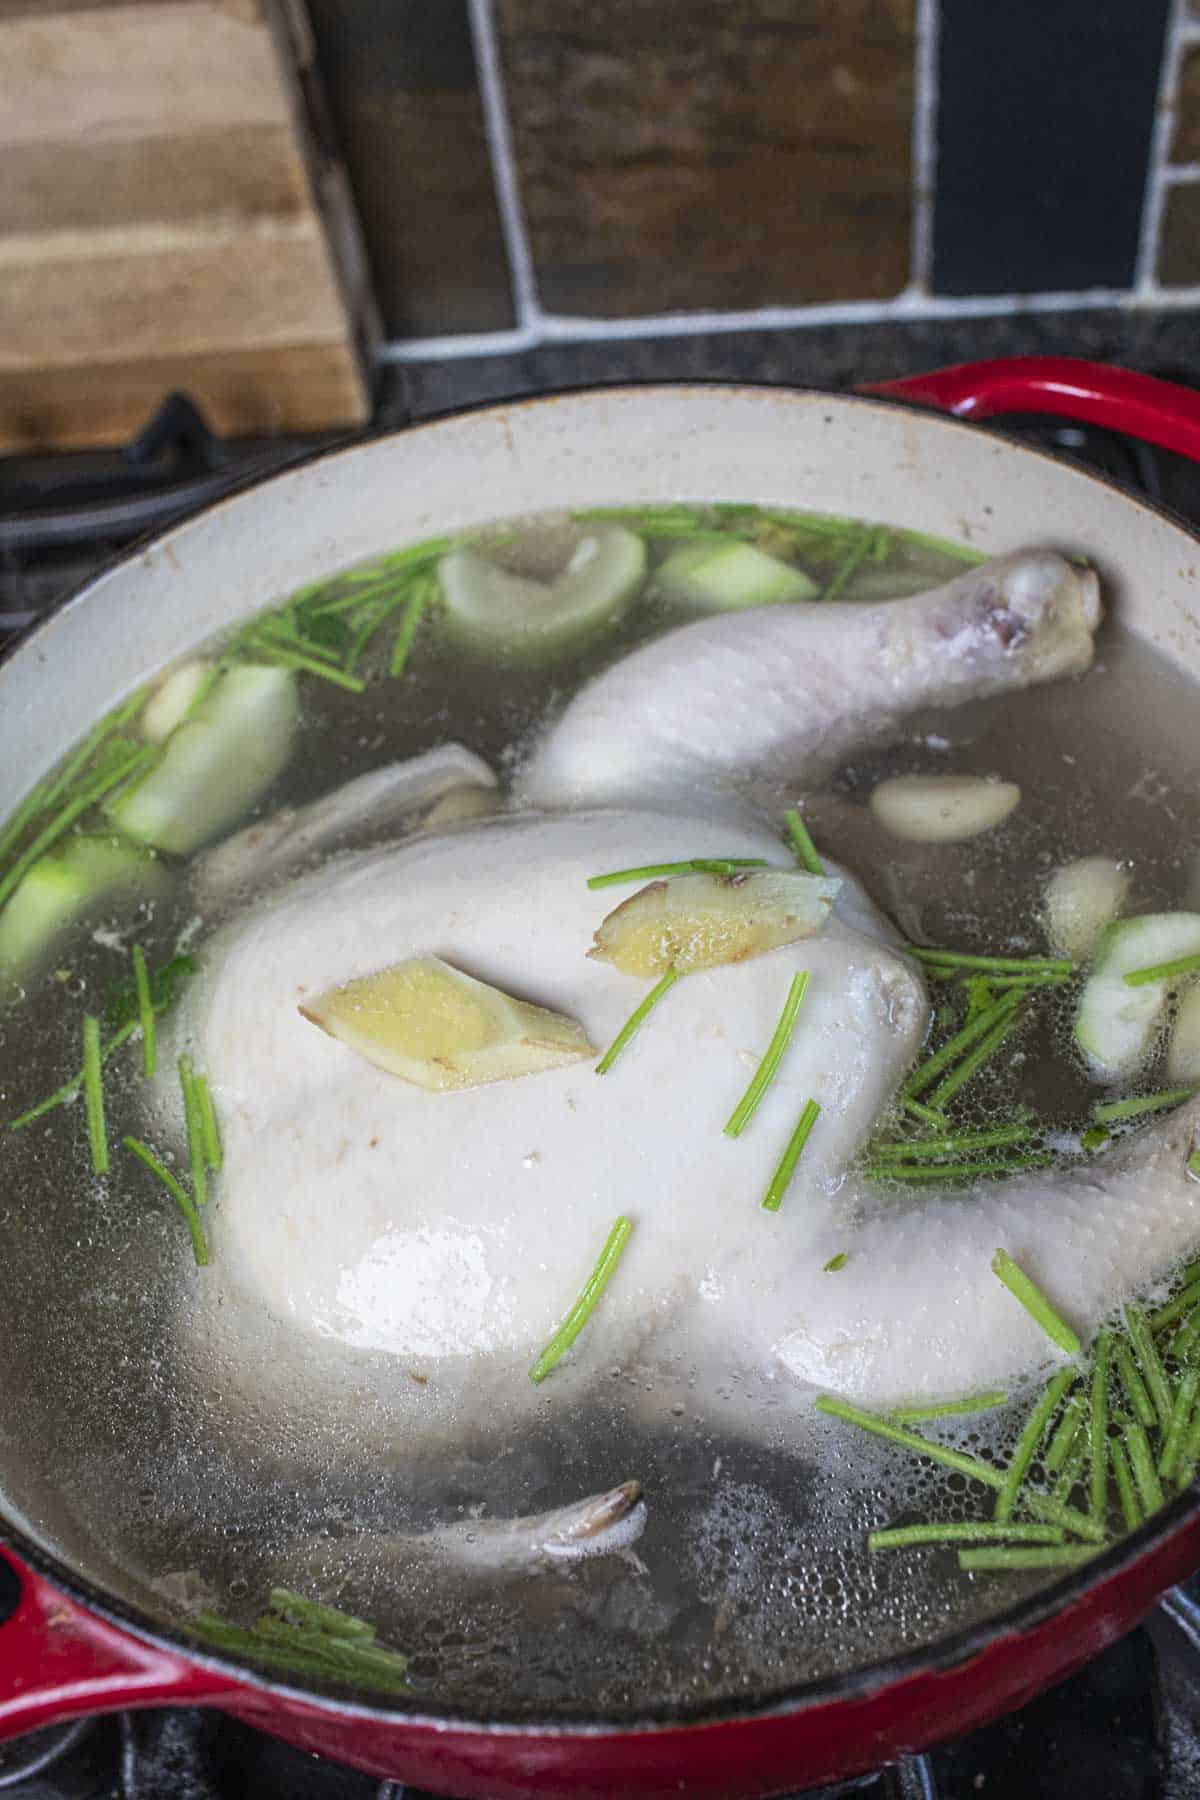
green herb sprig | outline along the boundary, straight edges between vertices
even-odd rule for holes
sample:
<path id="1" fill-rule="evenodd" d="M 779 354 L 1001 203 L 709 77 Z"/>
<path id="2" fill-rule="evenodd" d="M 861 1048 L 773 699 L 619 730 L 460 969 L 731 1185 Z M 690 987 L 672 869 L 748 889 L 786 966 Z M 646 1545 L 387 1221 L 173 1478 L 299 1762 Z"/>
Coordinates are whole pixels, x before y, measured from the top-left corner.
<path id="1" fill-rule="evenodd" d="M 529 1371 L 529 1379 L 536 1385 L 546 1379 L 578 1337 L 591 1316 L 620 1261 L 633 1228 L 631 1219 L 623 1215 L 614 1222 L 598 1259 L 581 1292 L 566 1317 L 541 1352 Z"/>
<path id="2" fill-rule="evenodd" d="M 283 1589 L 273 1589 L 270 1595 L 269 1609 L 250 1627 L 239 1626 L 212 1613 L 201 1613 L 188 1622 L 189 1629 L 215 1648 L 260 1661 L 279 1671 L 401 1695 L 412 1691 L 406 1656 L 379 1644 L 374 1629 L 366 1622 Z"/>
<path id="3" fill-rule="evenodd" d="M 755 1113 L 776 1073 L 793 1035 L 799 1011 L 809 984 L 809 971 L 798 971 L 792 978 L 781 1015 L 763 1058 L 744 1093 L 724 1127 L 725 1134 L 734 1138 L 740 1135 Z"/>
<path id="4" fill-rule="evenodd" d="M 1192 974 L 1200 970 L 1200 954 L 1194 954 L 1127 972 L 1124 976 L 1125 984 L 1136 987 L 1164 980 L 1171 980 Z"/>
<path id="5" fill-rule="evenodd" d="M 772 1176 L 761 1204 L 764 1210 L 778 1212 L 800 1156 L 819 1117 L 822 1108 L 816 1100 L 809 1098 L 806 1102 L 791 1138 Z"/>
<path id="6" fill-rule="evenodd" d="M 637 1033 L 651 1012 L 671 989 L 679 978 L 679 971 L 673 968 L 668 970 L 632 1013 L 595 1066 L 595 1072 L 599 1075 L 606 1074 Z"/>
<path id="7" fill-rule="evenodd" d="M 1051 1340 L 1070 1355 L 1078 1355 L 1081 1348 L 1080 1341 L 1076 1333 L 1061 1316 L 1044 1293 L 1028 1274 L 1003 1248 L 996 1250 L 992 1260 L 992 1270 Z"/>
<path id="8" fill-rule="evenodd" d="M 141 1140 L 130 1135 L 122 1139 L 123 1146 L 140 1160 L 157 1178 L 174 1200 L 186 1223 L 191 1237 L 195 1262 L 200 1266 L 206 1266 L 210 1260 L 209 1247 L 199 1213 L 192 1198 L 152 1149 Z"/>
<path id="9" fill-rule="evenodd" d="M 759 868 L 767 866 L 766 859 L 758 857 L 714 857 L 686 859 L 681 861 L 629 868 L 589 877 L 586 884 L 589 890 L 596 890 L 615 885 L 677 876 L 695 872 L 730 873 L 739 868 Z"/>
<path id="10" fill-rule="evenodd" d="M 83 1074 L 89 1142 L 93 1172 L 106 1175 L 109 1168 L 109 1156 L 106 1130 L 101 1064 L 100 1028 L 98 1017 L 86 1014 L 83 1021 Z"/>
<path id="11" fill-rule="evenodd" d="M 797 862 L 808 872 L 817 876 L 825 876 L 825 868 L 802 818 L 796 809 L 789 809 L 785 814 L 785 821 Z"/>
<path id="12" fill-rule="evenodd" d="M 1181 1086 L 1147 1095 L 1134 1097 L 1114 1102 L 1101 1103 L 1093 1107 L 1092 1117 L 1100 1124 L 1120 1122 L 1179 1105 L 1191 1098 L 1199 1091 L 1195 1086 Z"/>

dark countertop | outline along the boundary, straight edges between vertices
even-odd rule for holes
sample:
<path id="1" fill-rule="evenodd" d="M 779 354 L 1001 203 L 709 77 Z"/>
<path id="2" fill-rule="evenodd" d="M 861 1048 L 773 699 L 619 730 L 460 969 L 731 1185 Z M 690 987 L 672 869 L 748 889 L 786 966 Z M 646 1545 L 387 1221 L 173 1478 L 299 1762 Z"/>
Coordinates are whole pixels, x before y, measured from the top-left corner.
<path id="1" fill-rule="evenodd" d="M 1200 310 L 1113 309 L 1052 312 L 1021 312 L 981 318 L 960 317 L 770 330 L 743 330 L 581 343 L 550 343 L 528 350 L 386 365 L 381 370 L 377 427 L 426 418 L 458 407 L 593 384 L 666 381 L 727 381 L 810 386 L 835 390 L 960 361 L 1013 355 L 1064 354 L 1121 363 L 1200 386 Z"/>

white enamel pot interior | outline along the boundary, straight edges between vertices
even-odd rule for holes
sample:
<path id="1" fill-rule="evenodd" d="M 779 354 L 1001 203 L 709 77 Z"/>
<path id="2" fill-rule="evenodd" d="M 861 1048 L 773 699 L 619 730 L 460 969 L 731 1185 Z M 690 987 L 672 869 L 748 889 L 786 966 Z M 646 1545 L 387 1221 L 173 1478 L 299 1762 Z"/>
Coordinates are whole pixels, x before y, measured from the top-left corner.
<path id="1" fill-rule="evenodd" d="M 146 677 L 232 621 L 350 563 L 432 534 L 457 531 L 524 511 L 641 502 L 740 500 L 853 515 L 964 541 L 991 555 L 1038 543 L 1089 554 L 1101 572 L 1106 604 L 1181 667 L 1200 676 L 1200 549 L 1192 532 L 1093 475 L 971 427 L 897 405 L 861 398 L 753 388 L 655 387 L 585 392 L 464 414 L 328 455 L 227 500 L 109 569 L 0 667 L 0 755 L 11 802 L 93 721 Z"/>

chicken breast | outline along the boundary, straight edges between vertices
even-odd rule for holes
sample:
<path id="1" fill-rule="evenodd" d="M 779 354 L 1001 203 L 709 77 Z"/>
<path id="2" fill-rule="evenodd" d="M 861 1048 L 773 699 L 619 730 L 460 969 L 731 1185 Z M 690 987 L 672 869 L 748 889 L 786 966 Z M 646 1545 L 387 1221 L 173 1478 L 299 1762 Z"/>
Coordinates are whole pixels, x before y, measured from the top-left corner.
<path id="1" fill-rule="evenodd" d="M 596 926 L 627 889 L 588 891 L 587 876 L 612 869 L 718 853 L 789 860 L 772 834 L 629 812 L 504 819 L 336 862 L 248 914 L 215 943 L 186 1028 L 215 1093 L 226 1149 L 212 1227 L 226 1332 L 261 1313 L 355 1352 L 384 1352 L 409 1373 L 415 1415 L 450 1418 L 469 1390 L 472 1411 L 559 1393 L 570 1362 L 589 1376 L 642 1353 L 661 1329 L 707 1345 L 720 1366 L 765 1367 L 776 1359 L 769 1329 L 802 1267 L 842 1246 L 844 1174 L 921 1043 L 929 1015 L 922 978 L 850 877 L 820 935 L 739 964 L 690 975 L 678 983 L 608 1074 L 598 1077 L 591 1061 L 459 1092 L 431 1093 L 388 1074 L 310 1024 L 297 1009 L 309 995 L 419 954 L 433 954 L 498 987 L 579 1020 L 594 1045 L 607 1045 L 650 986 L 586 955 Z M 635 1222 L 625 1257 L 571 1357 L 540 1390 L 526 1371 L 578 1293 L 619 1213 Z M 722 1129 L 770 1039 L 795 969 L 811 972 L 799 1027 L 752 1125 L 734 1141 Z M 824 1107 L 779 1214 L 759 1204 L 807 1098 Z"/>

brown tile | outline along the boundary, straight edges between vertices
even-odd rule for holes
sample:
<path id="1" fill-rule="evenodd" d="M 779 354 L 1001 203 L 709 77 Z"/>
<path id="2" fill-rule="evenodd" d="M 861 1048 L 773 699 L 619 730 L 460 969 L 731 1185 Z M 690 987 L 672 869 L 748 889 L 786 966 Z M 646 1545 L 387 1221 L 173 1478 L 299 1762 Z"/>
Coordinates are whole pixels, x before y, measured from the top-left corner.
<path id="1" fill-rule="evenodd" d="M 1181 66 L 1177 96 L 1177 109 L 1170 158 L 1173 163 L 1200 161 L 1200 45 L 1193 45 L 1185 51 Z"/>
<path id="2" fill-rule="evenodd" d="M 905 286 L 909 256 L 913 0 L 567 0 L 499 0 L 498 13 L 523 195 L 544 305 L 557 312 L 602 315 L 887 297 Z"/>
<path id="3" fill-rule="evenodd" d="M 1158 260 L 1158 280 L 1167 287 L 1200 285 L 1200 183 L 1187 182 L 1168 187 L 1160 237 Z"/>
<path id="4" fill-rule="evenodd" d="M 379 5 L 376 0 L 308 0 L 320 66 L 363 227 L 376 295 L 389 336 L 423 335 L 503 328 L 514 320 L 464 0 L 404 0 L 404 4 Z"/>

